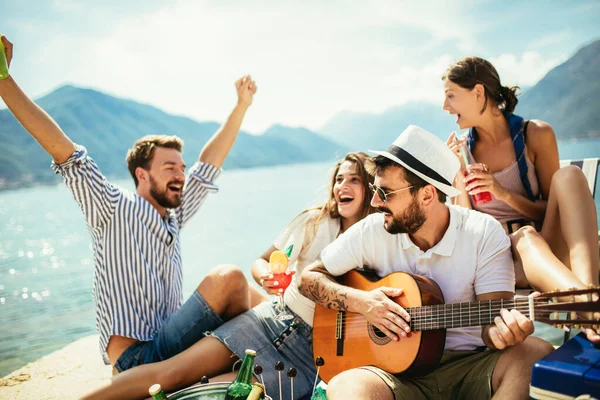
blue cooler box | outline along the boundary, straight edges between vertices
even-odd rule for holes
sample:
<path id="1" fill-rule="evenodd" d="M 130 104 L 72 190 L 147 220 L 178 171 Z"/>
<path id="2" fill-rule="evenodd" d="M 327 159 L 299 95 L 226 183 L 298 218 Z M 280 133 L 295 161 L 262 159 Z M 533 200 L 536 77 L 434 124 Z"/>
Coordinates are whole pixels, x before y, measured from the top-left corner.
<path id="1" fill-rule="evenodd" d="M 532 399 L 573 399 L 583 394 L 582 398 L 595 398 L 600 399 L 600 348 L 596 348 L 593 344 L 586 339 L 584 334 L 580 333 L 543 359 L 537 362 L 533 368 L 530 395 Z"/>

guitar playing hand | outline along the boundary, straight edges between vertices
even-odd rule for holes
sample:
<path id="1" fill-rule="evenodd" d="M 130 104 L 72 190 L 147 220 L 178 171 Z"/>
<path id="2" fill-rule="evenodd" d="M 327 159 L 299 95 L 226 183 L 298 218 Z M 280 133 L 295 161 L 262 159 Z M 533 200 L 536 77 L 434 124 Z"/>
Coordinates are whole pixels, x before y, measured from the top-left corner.
<path id="1" fill-rule="evenodd" d="M 395 341 L 400 340 L 400 336 L 406 337 L 410 330 L 408 323 L 410 321 L 410 317 L 407 311 L 399 305 L 392 301 L 389 297 L 397 297 L 403 294 L 403 290 L 389 287 L 382 286 L 372 290 L 364 292 L 364 296 L 360 298 L 361 304 L 359 311 L 371 324 L 375 326 L 391 339 Z"/>
<path id="2" fill-rule="evenodd" d="M 494 318 L 494 324 L 490 325 L 486 328 L 488 338 L 496 349 L 501 350 L 507 347 L 515 345 L 522 342 L 530 335 L 534 332 L 534 327 L 533 322 L 526 317 L 520 312 L 514 309 L 510 310 L 502 309 L 499 316 Z"/>

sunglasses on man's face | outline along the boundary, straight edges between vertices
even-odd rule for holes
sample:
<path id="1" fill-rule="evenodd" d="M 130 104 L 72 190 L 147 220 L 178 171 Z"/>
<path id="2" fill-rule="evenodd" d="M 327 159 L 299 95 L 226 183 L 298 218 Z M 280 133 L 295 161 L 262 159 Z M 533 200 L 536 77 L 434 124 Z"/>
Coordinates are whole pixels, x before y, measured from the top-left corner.
<path id="1" fill-rule="evenodd" d="M 377 194 L 384 204 L 387 202 L 387 197 L 394 194 L 411 188 L 415 186 L 416 185 L 413 185 L 396 190 L 387 192 L 385 192 L 382 188 L 370 183 L 369 182 L 369 187 L 373 195 Z"/>

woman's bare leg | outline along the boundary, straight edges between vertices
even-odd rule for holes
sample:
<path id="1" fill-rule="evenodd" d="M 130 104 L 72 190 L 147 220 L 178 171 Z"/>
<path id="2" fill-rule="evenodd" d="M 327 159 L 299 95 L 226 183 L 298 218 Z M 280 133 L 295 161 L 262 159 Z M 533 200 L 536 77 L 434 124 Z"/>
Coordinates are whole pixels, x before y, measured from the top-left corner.
<path id="1" fill-rule="evenodd" d="M 547 292 L 557 289 L 566 290 L 572 288 L 584 288 L 588 287 L 577 276 L 559 260 L 555 256 L 547 242 L 542 237 L 532 226 L 525 226 L 510 236 L 513 246 L 513 253 L 517 254 L 522 262 L 522 267 L 525 275 L 530 285 L 537 290 L 543 292 Z M 591 329 L 586 329 L 586 335 L 589 340 L 595 343 L 600 343 L 600 336 Z"/>
<path id="2" fill-rule="evenodd" d="M 575 274 L 568 268 L 556 257 L 543 237 L 531 226 L 526 226 L 511 235 L 511 240 L 513 247 L 513 252 L 518 259 L 521 260 L 522 268 L 527 281 L 534 289 L 543 292 L 551 291 L 555 289 L 584 288 L 585 284 L 575 276 Z M 517 270 L 515 275 L 520 276 Z"/>
<path id="3" fill-rule="evenodd" d="M 123 372 L 113 377 L 110 383 L 81 398 L 86 400 L 101 399 L 107 400 L 114 399 L 144 399 L 148 397 L 148 388 L 158 382 L 166 392 L 172 392 L 189 386 L 199 381 L 204 376 L 210 377 L 217 376 L 230 371 L 237 358 L 221 341 L 214 337 L 207 336 L 183 352 L 165 361 L 142 365 Z"/>
<path id="4" fill-rule="evenodd" d="M 598 286 L 599 255 L 597 233 L 597 216 L 594 202 L 585 177 L 582 171 L 573 165 L 558 170 L 553 176 L 546 213 L 541 232 L 542 237 L 547 241 L 554 253 L 562 262 L 566 266 L 571 269 L 578 279 L 586 285 Z"/>

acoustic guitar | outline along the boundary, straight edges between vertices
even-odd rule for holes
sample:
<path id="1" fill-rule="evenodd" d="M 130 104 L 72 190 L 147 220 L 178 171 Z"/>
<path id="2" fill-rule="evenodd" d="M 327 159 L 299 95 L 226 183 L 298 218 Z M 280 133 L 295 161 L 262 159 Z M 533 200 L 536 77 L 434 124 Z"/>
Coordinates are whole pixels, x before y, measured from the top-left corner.
<path id="1" fill-rule="evenodd" d="M 368 322 L 362 314 L 345 312 L 316 306 L 313 324 L 313 355 L 324 359 L 325 364 L 320 367 L 319 376 L 326 382 L 339 373 L 349 369 L 370 365 L 378 367 L 393 374 L 406 373 L 417 375 L 429 372 L 437 365 L 444 351 L 446 329 L 453 328 L 489 325 L 502 309 L 516 309 L 533 321 L 538 321 L 561 328 L 574 327 L 578 329 L 590 327 L 598 330 L 600 322 L 590 319 L 585 319 L 575 313 L 600 312 L 600 301 L 594 300 L 600 293 L 599 288 L 550 292 L 534 297 L 446 304 L 439 286 L 432 280 L 422 276 L 401 272 L 393 273 L 376 281 L 371 281 L 357 271 L 351 271 L 337 279 L 341 284 L 368 291 L 384 286 L 404 289 L 402 295 L 392 299 L 409 312 L 411 333 L 396 342 L 390 339 L 377 328 Z M 586 295 L 587 301 L 574 301 L 573 296 Z"/>

